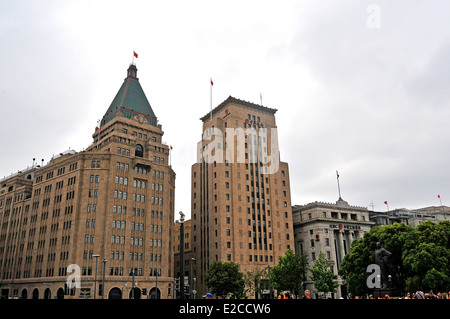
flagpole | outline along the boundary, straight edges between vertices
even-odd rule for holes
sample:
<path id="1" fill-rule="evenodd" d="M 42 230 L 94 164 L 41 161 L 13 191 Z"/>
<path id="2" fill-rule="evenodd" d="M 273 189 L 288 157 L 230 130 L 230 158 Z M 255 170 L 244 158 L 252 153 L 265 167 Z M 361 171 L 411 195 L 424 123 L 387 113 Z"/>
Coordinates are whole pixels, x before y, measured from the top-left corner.
<path id="1" fill-rule="evenodd" d="M 442 203 L 441 197 L 439 193 L 438 196 L 438 197 L 440 201 L 440 205 L 443 206 Z"/>
<path id="2" fill-rule="evenodd" d="M 339 180 L 339 175 L 337 170 L 336 169 L 337 181 L 339 195 L 339 199 L 341 199 L 341 194 Z"/>
<path id="3" fill-rule="evenodd" d="M 212 78 L 210 78 L 210 119 L 212 122 L 212 89 L 213 83 Z"/>
<path id="4" fill-rule="evenodd" d="M 261 107 L 263 105 L 262 102 L 262 93 L 260 93 L 260 97 Z"/>

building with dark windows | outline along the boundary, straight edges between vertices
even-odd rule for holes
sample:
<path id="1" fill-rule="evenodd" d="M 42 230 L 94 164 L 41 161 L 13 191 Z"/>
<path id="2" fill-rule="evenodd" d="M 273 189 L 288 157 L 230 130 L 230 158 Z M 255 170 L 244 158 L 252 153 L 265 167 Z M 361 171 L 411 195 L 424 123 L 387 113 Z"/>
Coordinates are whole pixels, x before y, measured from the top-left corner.
<path id="1" fill-rule="evenodd" d="M 169 164 L 169 146 L 162 142 L 163 132 L 137 78 L 137 67 L 131 63 L 124 81 L 93 135 L 93 143 L 83 152 L 67 151 L 55 156 L 46 164 L 32 166 L 0 181 L 0 289 L 2 298 L 15 297 L 27 299 L 82 298 L 101 298 L 102 291 L 105 298 L 173 298 L 173 254 L 172 237 L 174 214 L 175 173 Z M 80 285 L 74 287 L 66 283 L 75 283 L 78 276 Z"/>
<path id="2" fill-rule="evenodd" d="M 370 221 L 368 208 L 350 205 L 341 198 L 335 203 L 314 202 L 304 205 L 294 205 L 292 209 L 294 229 L 295 250 L 297 254 L 306 254 L 309 263 L 307 268 L 312 268 L 316 259 L 317 259 L 321 251 L 331 264 L 331 269 L 334 275 L 334 278 L 340 285 L 334 295 L 330 297 L 338 298 L 346 296 L 346 288 L 338 273 L 342 261 L 345 255 L 350 252 L 352 242 L 363 237 L 364 233 L 369 231 L 373 227 L 375 223 Z M 318 297 L 318 293 L 314 286 L 314 282 L 309 279 L 310 273 L 308 273 L 304 288 L 309 290 L 315 299 Z"/>
<path id="3" fill-rule="evenodd" d="M 201 140 L 198 144 L 198 161 L 192 166 L 191 205 L 191 239 L 196 268 L 197 290 L 201 295 L 207 292 L 205 275 L 211 264 L 216 261 L 239 263 L 240 271 L 245 272 L 260 268 L 276 265 L 279 257 L 284 255 L 287 249 L 294 250 L 289 172 L 288 164 L 280 161 L 275 114 L 277 110 L 238 99 L 231 96 L 200 119 L 203 123 Z"/>
<path id="4" fill-rule="evenodd" d="M 431 206 L 422 208 L 412 209 L 401 208 L 382 212 L 380 211 L 369 211 L 371 221 L 375 222 L 376 226 L 381 226 L 394 224 L 396 222 L 403 223 L 412 227 L 416 227 L 421 223 L 425 221 L 430 221 L 438 223 L 445 220 L 450 220 L 450 207 L 441 205 L 442 206 Z"/>

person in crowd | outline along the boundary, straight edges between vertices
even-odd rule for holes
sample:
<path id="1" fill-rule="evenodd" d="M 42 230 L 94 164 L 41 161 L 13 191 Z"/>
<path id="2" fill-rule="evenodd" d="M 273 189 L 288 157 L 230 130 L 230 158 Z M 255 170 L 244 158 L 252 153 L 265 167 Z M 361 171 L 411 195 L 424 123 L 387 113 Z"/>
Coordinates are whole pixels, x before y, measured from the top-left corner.
<path id="1" fill-rule="evenodd" d="M 311 299 L 309 290 L 305 290 L 305 293 L 303 299 Z"/>
<path id="2" fill-rule="evenodd" d="M 416 294 L 416 299 L 425 299 L 424 293 L 421 291 L 416 291 L 415 296 Z"/>

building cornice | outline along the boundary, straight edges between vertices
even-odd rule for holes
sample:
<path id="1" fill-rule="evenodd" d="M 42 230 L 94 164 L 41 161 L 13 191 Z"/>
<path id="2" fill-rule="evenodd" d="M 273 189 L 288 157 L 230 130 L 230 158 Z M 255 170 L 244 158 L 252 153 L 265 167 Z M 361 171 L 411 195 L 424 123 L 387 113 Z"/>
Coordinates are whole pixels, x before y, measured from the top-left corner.
<path id="1" fill-rule="evenodd" d="M 367 208 L 367 207 L 349 205 L 347 204 L 340 205 L 335 203 L 331 203 L 315 201 L 315 202 L 310 203 L 303 205 L 295 205 L 294 204 L 293 209 L 301 211 L 307 210 L 313 208 L 326 208 L 334 210 L 346 210 L 361 211 L 365 211 L 369 212 Z"/>
<path id="2" fill-rule="evenodd" d="M 313 218 L 308 220 L 296 221 L 293 223 L 296 225 L 303 225 L 318 223 L 323 223 L 344 224 L 350 224 L 367 226 L 371 227 L 376 224 L 374 223 L 376 222 L 369 221 L 365 221 L 345 220 L 341 219 L 325 218 Z"/>
<path id="3" fill-rule="evenodd" d="M 277 111 L 277 109 L 275 109 L 267 107 L 250 102 L 243 100 L 235 98 L 236 97 L 229 96 L 228 98 L 212 110 L 212 115 L 214 115 L 219 112 L 222 108 L 232 103 L 242 106 L 257 110 L 263 112 L 271 114 L 275 114 Z M 211 114 L 211 112 L 208 113 L 199 119 L 204 122 L 210 118 Z"/>

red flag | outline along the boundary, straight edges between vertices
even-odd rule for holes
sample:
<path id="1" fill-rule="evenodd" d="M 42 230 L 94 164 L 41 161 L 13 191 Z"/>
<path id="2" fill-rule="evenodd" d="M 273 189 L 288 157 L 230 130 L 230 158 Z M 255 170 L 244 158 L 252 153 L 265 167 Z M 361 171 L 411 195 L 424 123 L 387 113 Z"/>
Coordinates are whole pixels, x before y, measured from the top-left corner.
<path id="1" fill-rule="evenodd" d="M 385 202 L 383 203 L 387 205 L 387 201 L 383 201 Z"/>
<path id="2" fill-rule="evenodd" d="M 440 198 L 440 194 L 436 195 L 439 197 L 437 198 Z"/>
<path id="3" fill-rule="evenodd" d="M 134 51 L 134 57 L 138 58 L 138 54 Z"/>
<path id="4" fill-rule="evenodd" d="M 170 150 L 174 149 L 172 148 L 174 147 L 170 146 Z"/>
<path id="5" fill-rule="evenodd" d="M 213 86 L 213 82 L 211 78 L 210 83 L 211 81 L 211 86 Z"/>

